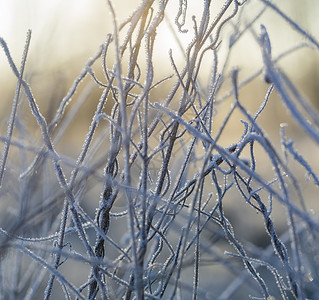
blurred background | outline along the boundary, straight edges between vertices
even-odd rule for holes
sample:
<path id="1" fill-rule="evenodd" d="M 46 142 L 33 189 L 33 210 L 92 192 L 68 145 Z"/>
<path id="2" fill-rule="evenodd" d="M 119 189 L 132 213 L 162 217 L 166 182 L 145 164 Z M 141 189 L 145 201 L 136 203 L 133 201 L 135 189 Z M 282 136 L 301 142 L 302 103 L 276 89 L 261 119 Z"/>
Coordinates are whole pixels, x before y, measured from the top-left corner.
<path id="1" fill-rule="evenodd" d="M 19 68 L 27 30 L 32 29 L 32 36 L 25 73 L 42 112 L 45 116 L 51 108 L 62 99 L 89 58 L 97 52 L 100 45 L 105 41 L 107 33 L 113 31 L 111 15 L 105 1 L 101 0 L 88 1 L 84 0 L 51 0 L 43 1 L 37 0 L 21 1 L 17 0 L 7 1 L 1 0 L 0 5 L 0 35 L 7 43 L 16 64 Z M 297 85 L 305 96 L 318 108 L 319 104 L 317 97 L 319 91 L 318 82 L 319 77 L 318 54 L 310 49 L 303 48 L 281 60 L 280 64 Z M 269 8 L 256 23 L 255 30 L 259 33 L 259 24 L 265 24 L 272 42 L 272 49 L 274 57 L 298 43 L 305 42 L 304 38 L 290 28 L 291 27 Z M 317 1 L 310 0 L 300 1 L 282 0 L 278 5 L 282 10 L 315 38 L 319 39 L 318 23 L 319 5 Z M 240 77 L 244 78 L 260 67 L 261 63 L 260 49 L 252 36 L 247 34 L 237 45 L 229 63 L 231 67 L 238 66 L 240 70 Z M 158 36 L 158 45 L 155 58 L 160 64 L 159 72 L 172 72 L 168 57 L 168 49 L 172 48 L 174 57 L 178 61 L 183 61 L 183 54 L 178 46 L 167 22 L 163 21 L 159 29 Z M 3 51 L 0 52 L 0 78 L 1 100 L 0 106 L 3 116 L 8 115 L 6 110 L 10 107 L 16 82 L 16 78 L 11 71 Z M 119 24 L 126 19 L 140 2 L 136 0 L 113 1 Z M 193 37 L 192 25 L 189 20 L 184 27 L 189 32 L 182 34 L 178 32 L 178 37 L 185 49 Z M 189 1 L 187 18 L 191 20 L 191 14 L 200 15 L 202 8 L 200 1 Z M 177 32 L 174 22 L 177 11 L 176 3 L 169 3 L 169 7 L 166 11 L 167 19 Z M 249 91 L 248 98 L 255 98 L 258 94 L 263 98 L 265 87 L 257 84 L 248 86 L 257 90 Z M 257 0 L 249 3 L 252 16 L 259 11 L 262 3 Z M 214 4 L 217 8 L 224 2 L 219 0 Z M 209 73 L 201 72 L 202 80 Z M 252 17 L 247 16 L 247 22 Z"/>

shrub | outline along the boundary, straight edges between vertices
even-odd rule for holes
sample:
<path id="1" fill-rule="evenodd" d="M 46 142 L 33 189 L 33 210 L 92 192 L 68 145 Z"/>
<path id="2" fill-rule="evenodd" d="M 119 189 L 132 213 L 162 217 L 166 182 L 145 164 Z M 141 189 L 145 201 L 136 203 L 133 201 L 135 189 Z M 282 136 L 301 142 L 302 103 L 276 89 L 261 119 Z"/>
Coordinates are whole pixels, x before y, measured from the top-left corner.
<path id="1" fill-rule="evenodd" d="M 1 236 L 1 299 L 33 299 L 42 295 L 47 299 L 60 297 L 82 299 L 241 299 L 248 295 L 255 299 L 316 299 L 318 292 L 318 219 L 316 213 L 308 208 L 314 205 L 305 190 L 310 186 L 316 191 L 319 180 L 315 172 L 316 162 L 314 156 L 307 162 L 287 133 L 287 125 L 281 124 L 279 143 L 276 134 L 267 135 L 265 127 L 281 123 L 281 114 L 273 110 L 286 108 L 282 116 L 295 130 L 302 131 L 303 144 L 316 149 L 319 142 L 319 118 L 311 103 L 298 90 L 297 86 L 279 65 L 282 59 L 304 48 L 318 51 L 319 43 L 272 2 L 261 0 L 257 12 L 250 1 L 225 1 L 221 7 L 214 1 L 204 1 L 200 14 L 189 19 L 189 1 L 182 1 L 175 7 L 168 1 L 143 1 L 124 23 L 118 23 L 116 12 L 111 2 L 107 1 L 113 24 L 113 32 L 109 33 L 98 51 L 87 63 L 60 104 L 51 121 L 42 114 L 24 75 L 31 36 L 29 30 L 20 70 L 16 67 L 5 40 L 0 41 L 9 64 L 18 81 L 6 135 L 1 137 L 3 145 L 0 174 L 2 207 Z M 92 92 L 92 83 L 102 91 L 84 141 L 76 159 L 56 147 L 72 122 L 78 119 L 78 111 Z M 260 25 L 264 12 L 270 12 L 303 38 L 303 42 L 274 55 L 266 24 Z M 256 72 L 236 67 L 231 57 L 237 53 L 249 53 L 249 47 L 257 46 L 262 63 Z M 154 53 L 163 49 L 157 38 L 164 23 L 168 24 L 180 48 L 168 51 L 165 61 L 157 61 Z M 20 103 L 25 96 L 42 136 L 33 135 L 36 129 L 30 129 L 25 116 L 28 112 Z M 244 89 L 256 83 L 264 94 L 263 101 Z M 174 25 L 166 15 L 173 10 L 176 16 Z M 239 52 L 237 45 L 243 42 L 247 52 Z M 192 37 L 184 49 L 183 35 Z M 254 44 L 245 42 L 247 37 L 254 39 Z M 260 121 L 270 105 L 267 118 Z M 65 109 L 72 99 L 77 102 Z M 308 183 L 298 174 L 307 175 Z M 244 99 L 255 98 L 253 104 Z M 245 72 L 250 75 L 240 80 Z"/>

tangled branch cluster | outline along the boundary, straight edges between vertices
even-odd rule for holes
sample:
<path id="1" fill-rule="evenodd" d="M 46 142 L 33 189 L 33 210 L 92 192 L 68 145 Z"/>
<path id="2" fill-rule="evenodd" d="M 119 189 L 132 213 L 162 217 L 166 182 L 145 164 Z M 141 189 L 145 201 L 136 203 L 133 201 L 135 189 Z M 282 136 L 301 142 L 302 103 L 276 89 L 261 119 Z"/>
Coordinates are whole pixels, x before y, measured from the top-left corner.
<path id="1" fill-rule="evenodd" d="M 0 294 L 3 300 L 11 295 L 30 300 L 40 293 L 47 299 L 55 299 L 60 290 L 69 299 L 191 299 L 238 299 L 244 294 L 260 299 L 314 299 L 318 292 L 318 218 L 307 209 L 300 181 L 289 160 L 303 168 L 316 186 L 319 182 L 316 173 L 286 137 L 285 127 L 281 128 L 281 151 L 267 135 L 258 121 L 273 94 L 278 92 L 287 110 L 298 125 L 315 143 L 319 144 L 319 117 L 277 63 L 283 57 L 303 47 L 319 50 L 319 43 L 268 0 L 261 0 L 261 11 L 253 16 L 249 14 L 251 1 L 227 0 L 217 13 L 213 1 L 205 1 L 200 18 L 192 17 L 192 39 L 184 52 L 183 68 L 170 50 L 167 57 L 173 73 L 159 79 L 153 51 L 162 45 L 157 43 L 157 31 L 165 20 L 169 1 L 144 0 L 125 22 L 119 24 L 111 1 L 106 1 L 113 20 L 113 31 L 86 65 L 67 94 L 61 101 L 53 119 L 49 123 L 41 113 L 24 74 L 31 35 L 29 30 L 20 70 L 16 67 L 5 40 L 0 42 L 12 70 L 18 81 L 6 137 L 1 137 L 3 146 L 0 174 L 2 198 L 10 195 L 9 180 L 17 180 L 18 188 L 9 196 L 16 199 L 19 207 L 0 230 L 1 274 L 11 274 L 1 278 Z M 79 155 L 75 161 L 64 156 L 55 149 L 70 122 L 76 118 L 78 107 L 87 99 L 92 83 L 103 91 L 97 105 Z M 308 41 L 273 58 L 270 39 L 265 25 L 260 26 L 259 19 L 266 10 L 272 10 Z M 228 215 L 229 203 L 247 207 L 263 221 L 267 239 L 265 249 L 237 237 L 236 226 Z M 263 58 L 263 64 L 257 72 L 239 83 L 239 68 L 227 72 L 233 47 L 247 34 L 252 34 Z M 252 115 L 247 109 L 240 91 L 263 73 L 269 88 L 258 110 Z M 23 112 L 19 111 L 19 102 L 24 94 L 41 131 L 41 146 L 30 145 L 22 134 Z M 230 120 L 238 112 L 243 118 L 243 131 L 239 139 L 226 146 L 221 143 Z M 175 19 L 176 35 L 187 33 L 188 0 L 180 0 Z M 275 206 L 284 208 L 287 232 L 279 236 L 274 218 Z M 90 78 L 86 89 L 77 97 L 79 104 L 65 110 L 86 78 Z M 10 161 L 11 150 L 25 162 L 32 155 L 33 162 L 12 168 L 14 161 Z M 171 88 L 162 101 L 153 95 L 168 82 Z M 258 166 L 266 163 L 271 171 L 270 181 L 258 172 Z M 210 76 L 205 83 L 199 75 L 207 69 L 207 57 L 211 62 Z M 229 107 L 220 125 L 214 120 L 222 107 Z M 94 200 L 86 194 L 93 187 L 99 192 Z M 222 59 L 221 45 L 228 43 L 226 58 Z M 97 205 L 95 216 L 87 209 L 88 205 Z M 233 29 L 229 37 L 222 35 L 228 27 Z M 41 200 L 36 195 L 42 189 L 46 189 Z M 73 169 L 68 179 L 66 168 Z M 78 272 L 83 283 L 77 283 Z M 210 18 L 213 10 L 216 18 Z M 103 72 L 101 79 L 97 69 Z M 231 106 L 225 104 L 231 98 Z"/>

